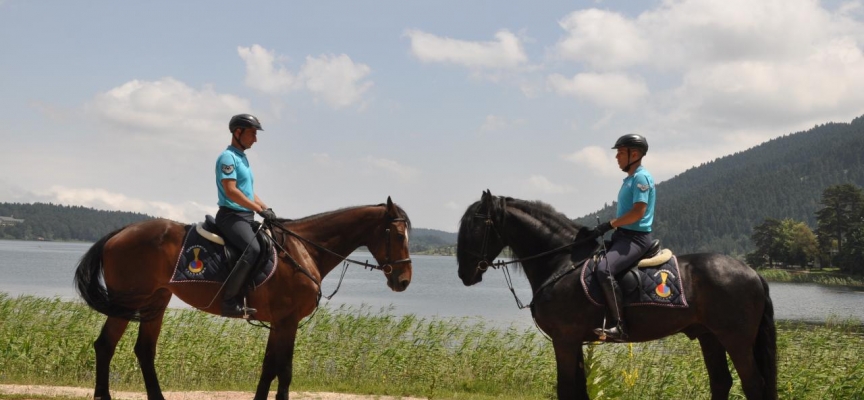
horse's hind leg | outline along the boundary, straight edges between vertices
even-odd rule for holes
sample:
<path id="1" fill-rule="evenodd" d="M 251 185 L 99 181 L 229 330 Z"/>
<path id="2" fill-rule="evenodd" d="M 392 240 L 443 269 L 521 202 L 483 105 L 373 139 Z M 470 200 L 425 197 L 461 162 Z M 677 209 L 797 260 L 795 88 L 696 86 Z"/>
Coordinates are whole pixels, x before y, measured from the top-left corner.
<path id="1" fill-rule="evenodd" d="M 134 349 L 136 355 L 142 372 L 148 398 L 148 400 L 164 400 L 163 395 L 158 380 L 155 368 L 156 347 L 159 335 L 161 331 L 165 310 L 172 294 L 166 290 L 160 290 L 156 295 L 153 302 L 148 307 L 152 307 L 160 310 L 147 320 L 140 323 L 138 337 Z"/>
<path id="2" fill-rule="evenodd" d="M 747 399 L 750 400 L 762 400 L 765 389 L 764 382 L 755 360 L 752 347 L 748 346 L 742 346 L 728 352 L 741 381 L 742 388 Z"/>
<path id="3" fill-rule="evenodd" d="M 124 319 L 109 317 L 106 321 L 97 340 L 93 343 L 96 356 L 96 383 L 94 393 L 94 399 L 99 400 L 111 400 L 109 389 L 109 379 L 110 363 L 113 357 L 117 345 L 128 325 L 129 321 Z"/>
<path id="4" fill-rule="evenodd" d="M 710 381 L 711 395 L 711 400 L 723 400 L 728 399 L 729 394 L 733 381 L 727 364 L 726 353 L 725 349 L 715 335 L 711 333 L 707 333 L 698 337 L 702 352 L 704 361 L 706 365 Z"/>

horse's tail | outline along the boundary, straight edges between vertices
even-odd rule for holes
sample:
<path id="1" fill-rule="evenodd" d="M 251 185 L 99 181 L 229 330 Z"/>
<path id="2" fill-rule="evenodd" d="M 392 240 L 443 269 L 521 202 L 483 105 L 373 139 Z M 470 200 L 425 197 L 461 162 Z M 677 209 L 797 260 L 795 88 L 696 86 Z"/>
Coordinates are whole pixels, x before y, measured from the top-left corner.
<path id="1" fill-rule="evenodd" d="M 74 284 L 79 295 L 91 308 L 110 317 L 116 317 L 131 320 L 139 320 L 139 313 L 135 310 L 112 302 L 103 281 L 103 266 L 102 259 L 105 243 L 125 228 L 120 228 L 106 235 L 93 244 L 78 263 L 74 278 Z"/>
<path id="2" fill-rule="evenodd" d="M 754 357 L 758 368 L 762 376 L 765 387 L 765 394 L 763 398 L 767 400 L 775 400 L 778 398 L 777 389 L 777 357 L 776 328 L 774 320 L 774 314 L 773 303 L 769 295 L 769 288 L 765 279 L 760 275 L 761 280 L 765 295 L 765 305 L 758 331 L 754 348 Z"/>

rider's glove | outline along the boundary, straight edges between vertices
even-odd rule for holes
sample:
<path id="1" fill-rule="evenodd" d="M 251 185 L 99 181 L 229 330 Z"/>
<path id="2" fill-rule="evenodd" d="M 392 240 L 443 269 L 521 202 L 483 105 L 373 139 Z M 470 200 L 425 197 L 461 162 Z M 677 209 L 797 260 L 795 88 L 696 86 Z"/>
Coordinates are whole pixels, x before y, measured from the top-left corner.
<path id="1" fill-rule="evenodd" d="M 592 231 L 592 236 L 596 238 L 597 237 L 601 237 L 607 232 L 613 229 L 615 229 L 614 228 L 609 221 L 602 223 L 594 228 Z"/>
<path id="2" fill-rule="evenodd" d="M 278 224 L 279 222 L 277 217 L 273 210 L 269 208 L 261 210 L 257 214 L 263 218 L 265 222 L 272 224 Z"/>

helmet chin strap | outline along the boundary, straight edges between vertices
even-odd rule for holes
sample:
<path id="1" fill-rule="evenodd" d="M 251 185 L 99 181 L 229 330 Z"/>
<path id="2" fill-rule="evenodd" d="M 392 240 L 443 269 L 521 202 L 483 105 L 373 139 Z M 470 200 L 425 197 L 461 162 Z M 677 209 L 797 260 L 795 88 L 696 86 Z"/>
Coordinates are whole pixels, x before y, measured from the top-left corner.
<path id="1" fill-rule="evenodd" d="M 624 168 L 623 166 L 622 171 L 628 173 L 629 175 L 629 171 L 632 166 L 633 165 L 641 161 L 642 157 L 640 157 L 636 160 L 632 161 L 630 161 L 631 157 L 629 150 L 628 152 L 628 163 Z"/>
<path id="2" fill-rule="evenodd" d="M 232 132 L 232 137 L 236 142 L 239 147 L 244 151 L 248 149 L 248 147 L 244 146 L 240 140 L 240 136 L 233 133 Z"/>

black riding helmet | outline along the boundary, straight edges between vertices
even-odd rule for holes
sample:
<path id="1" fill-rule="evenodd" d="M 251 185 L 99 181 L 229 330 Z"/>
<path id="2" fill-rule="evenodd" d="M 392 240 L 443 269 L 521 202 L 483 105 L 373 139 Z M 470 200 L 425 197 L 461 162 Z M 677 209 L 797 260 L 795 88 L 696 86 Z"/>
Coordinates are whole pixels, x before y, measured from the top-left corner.
<path id="1" fill-rule="evenodd" d="M 235 129 L 240 128 L 255 128 L 260 131 L 264 131 L 258 119 L 254 116 L 250 114 L 239 114 L 232 117 L 229 123 L 229 130 L 234 134 Z"/>
<path id="2" fill-rule="evenodd" d="M 636 134 L 628 134 L 620 137 L 616 142 L 612 149 L 617 149 L 621 147 L 630 148 L 635 148 L 641 150 L 643 155 L 647 154 L 648 148 L 648 144 L 647 140 L 643 136 Z"/>

